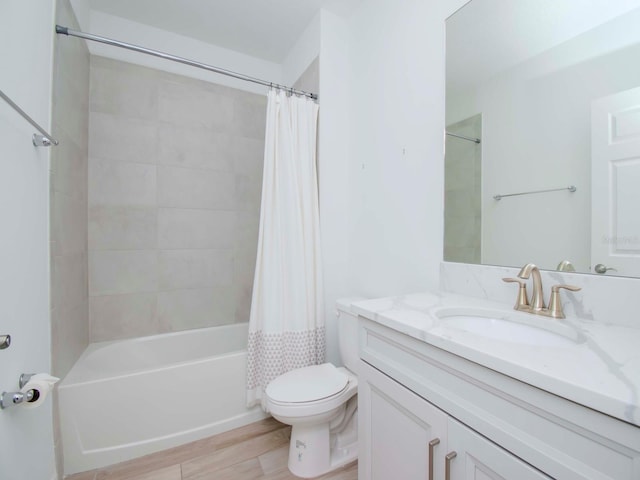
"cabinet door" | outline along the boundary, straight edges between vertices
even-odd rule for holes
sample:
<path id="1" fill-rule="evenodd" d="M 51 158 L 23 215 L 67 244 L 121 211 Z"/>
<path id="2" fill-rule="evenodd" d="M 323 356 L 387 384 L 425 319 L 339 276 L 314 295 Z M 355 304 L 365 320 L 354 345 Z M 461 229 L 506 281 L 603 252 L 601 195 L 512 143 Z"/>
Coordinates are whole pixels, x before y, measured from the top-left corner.
<path id="1" fill-rule="evenodd" d="M 450 477 L 445 480 L 551 480 L 551 478 L 500 447 L 452 418 L 449 418 L 448 429 L 448 448 L 446 453 L 455 452 L 455 457 L 449 460 L 450 469 Z"/>
<path id="2" fill-rule="evenodd" d="M 360 478 L 366 480 L 390 480 L 394 479 L 428 480 L 444 478 L 444 463 L 436 460 L 430 464 L 431 459 L 443 458 L 446 448 L 447 416 L 441 411 L 398 383 L 367 364 L 363 364 L 359 377 L 359 411 L 361 448 L 359 462 Z M 440 443 L 432 442 L 437 439 Z"/>

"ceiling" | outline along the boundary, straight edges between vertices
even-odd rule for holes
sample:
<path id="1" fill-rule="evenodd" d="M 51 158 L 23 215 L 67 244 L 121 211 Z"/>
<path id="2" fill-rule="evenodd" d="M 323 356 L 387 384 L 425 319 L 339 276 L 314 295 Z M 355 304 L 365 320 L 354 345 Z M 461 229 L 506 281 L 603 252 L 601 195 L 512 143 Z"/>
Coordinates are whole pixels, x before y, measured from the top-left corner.
<path id="1" fill-rule="evenodd" d="M 281 63 L 309 23 L 321 8 L 326 8 L 340 15 L 345 15 L 362 0 L 87 0 L 91 9 L 109 14 L 216 45 L 225 48 L 270 61 Z"/>

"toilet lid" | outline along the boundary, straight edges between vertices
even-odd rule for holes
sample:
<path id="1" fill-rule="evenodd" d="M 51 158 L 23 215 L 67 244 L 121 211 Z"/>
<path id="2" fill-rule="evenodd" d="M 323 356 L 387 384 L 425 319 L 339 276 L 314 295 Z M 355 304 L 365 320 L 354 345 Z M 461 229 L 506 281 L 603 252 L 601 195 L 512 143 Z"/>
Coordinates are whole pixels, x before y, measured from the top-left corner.
<path id="1" fill-rule="evenodd" d="M 266 389 L 267 396 L 276 402 L 291 403 L 311 402 L 335 395 L 344 389 L 348 382 L 348 376 L 330 363 L 300 368 L 287 372 L 270 382 Z"/>

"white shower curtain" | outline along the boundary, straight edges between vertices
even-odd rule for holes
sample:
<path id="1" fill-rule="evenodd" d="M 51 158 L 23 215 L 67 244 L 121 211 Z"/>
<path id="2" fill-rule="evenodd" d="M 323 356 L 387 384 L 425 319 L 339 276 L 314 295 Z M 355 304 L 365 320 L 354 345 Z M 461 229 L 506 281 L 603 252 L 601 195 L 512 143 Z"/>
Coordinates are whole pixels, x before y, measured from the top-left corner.
<path id="1" fill-rule="evenodd" d="M 260 229 L 249 328 L 247 376 L 247 405 L 252 406 L 260 403 L 267 412 L 264 390 L 270 381 L 283 373 L 296 368 L 323 363 L 325 352 L 325 343 L 316 162 L 316 145 L 318 106 L 313 100 L 303 97 L 287 96 L 285 92 L 271 89 L 268 98 Z"/>

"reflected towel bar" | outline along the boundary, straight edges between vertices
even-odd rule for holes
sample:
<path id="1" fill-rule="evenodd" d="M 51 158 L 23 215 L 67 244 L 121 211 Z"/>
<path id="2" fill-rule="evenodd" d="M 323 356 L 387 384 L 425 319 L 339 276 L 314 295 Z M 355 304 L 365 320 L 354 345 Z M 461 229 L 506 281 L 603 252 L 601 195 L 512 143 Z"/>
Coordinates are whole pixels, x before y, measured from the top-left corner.
<path id="1" fill-rule="evenodd" d="M 60 143 L 55 139 L 41 127 L 25 112 L 5 94 L 0 89 L 0 97 L 34 127 L 40 134 L 33 133 L 32 140 L 34 146 L 43 146 L 47 147 L 52 145 L 56 146 Z"/>
<path id="2" fill-rule="evenodd" d="M 445 131 L 446 135 L 454 137 L 473 142 L 477 144 L 481 144 L 481 140 L 478 138 L 470 137 L 453 133 L 451 132 Z"/>
<path id="3" fill-rule="evenodd" d="M 540 190 L 524 192 L 508 194 L 501 195 L 499 194 L 492 196 L 496 201 L 500 201 L 502 198 L 514 196 L 533 194 L 552 192 L 558 191 L 567 190 L 572 193 L 578 189 L 573 185 L 569 185 L 571 186 L 561 188 L 557 188 L 544 190 Z"/>

